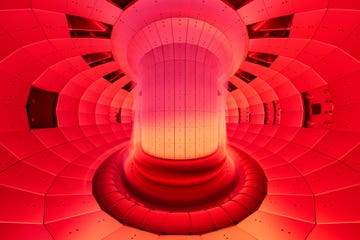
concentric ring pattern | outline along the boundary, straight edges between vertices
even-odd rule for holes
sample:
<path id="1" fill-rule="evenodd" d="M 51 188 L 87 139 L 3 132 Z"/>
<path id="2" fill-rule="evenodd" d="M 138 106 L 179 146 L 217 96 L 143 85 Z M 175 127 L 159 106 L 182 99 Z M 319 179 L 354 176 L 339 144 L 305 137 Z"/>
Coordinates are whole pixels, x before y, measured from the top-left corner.
<path id="1" fill-rule="evenodd" d="M 147 231 L 167 235 L 192 234 L 201 234 L 236 225 L 259 208 L 266 194 L 267 181 L 261 168 L 254 160 L 242 152 L 228 147 L 228 159 L 225 163 L 227 167 L 225 177 L 215 178 L 216 182 L 207 179 L 203 182 L 190 179 L 195 183 L 191 184 L 185 181 L 183 186 L 179 187 L 175 177 L 165 182 L 156 182 L 151 184 L 135 175 L 136 179 L 141 185 L 139 189 L 135 189 L 129 182 L 129 175 L 125 176 L 127 155 L 126 148 L 111 156 L 98 168 L 93 179 L 93 193 L 102 209 L 119 221 L 127 225 Z M 239 174 L 227 185 L 227 176 L 234 176 L 233 169 Z M 165 184 L 173 184 L 168 189 Z M 182 177 L 181 180 L 187 180 L 190 178 Z"/>
<path id="2" fill-rule="evenodd" d="M 132 133 L 134 90 L 138 86 L 120 67 L 112 50 L 111 33 L 114 25 L 125 12 L 137 4 L 131 1 L 83 0 L 15 0 L 0 2 L 0 113 L 0 239 L 136 239 L 140 240 L 185 239 L 203 240 L 276 239 L 359 239 L 360 217 L 360 97 L 359 93 L 360 55 L 360 2 L 355 0 L 267 0 L 225 1 L 228 8 L 233 8 L 248 28 L 249 44 L 245 59 L 225 86 L 227 95 L 226 114 L 228 144 L 253 157 L 263 169 L 268 181 L 267 195 L 257 211 L 234 226 L 200 235 L 160 235 L 125 226 L 100 209 L 92 193 L 92 179 L 97 168 L 105 159 L 128 144 Z M 163 14 L 156 5 L 166 0 L 137 0 L 146 3 L 148 11 Z M 226 17 L 219 14 L 208 17 L 210 23 Z M 213 1 L 202 0 L 204 6 L 211 7 Z M 184 0 L 188 5 L 191 12 L 191 0 Z"/>

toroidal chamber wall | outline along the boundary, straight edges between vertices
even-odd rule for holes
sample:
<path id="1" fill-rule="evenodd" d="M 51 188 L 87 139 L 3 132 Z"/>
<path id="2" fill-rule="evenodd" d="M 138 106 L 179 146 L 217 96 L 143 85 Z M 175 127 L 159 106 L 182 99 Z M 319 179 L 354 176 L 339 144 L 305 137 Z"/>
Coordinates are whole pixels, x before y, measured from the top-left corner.
<path id="1" fill-rule="evenodd" d="M 141 240 L 219 240 L 260 239 L 359 240 L 360 162 L 360 102 L 359 87 L 360 59 L 359 44 L 360 0 L 221 0 L 217 1 L 169 0 L 16 0 L 0 2 L 0 239 Z M 194 102 L 201 103 L 205 94 L 213 95 L 213 85 L 200 85 L 208 79 L 217 79 L 218 110 L 208 107 L 216 102 L 207 101 L 196 108 L 187 103 Z M 147 79 L 151 89 L 154 83 L 174 91 L 149 92 L 142 86 Z M 186 142 L 185 135 L 198 144 L 178 148 L 175 142 Z M 175 84 L 179 84 L 188 94 L 178 101 Z M 192 134 L 193 121 L 187 111 L 195 110 L 197 135 Z M 216 112 L 216 117 L 204 125 L 200 120 Z M 142 119 L 140 106 L 144 106 L 151 117 Z M 165 98 L 166 109 L 160 100 L 160 107 L 150 99 Z M 174 111 L 179 103 L 183 103 L 177 119 Z M 190 79 L 197 81 L 196 92 L 190 86 Z M 146 127 L 157 123 L 164 127 L 152 129 Z"/>

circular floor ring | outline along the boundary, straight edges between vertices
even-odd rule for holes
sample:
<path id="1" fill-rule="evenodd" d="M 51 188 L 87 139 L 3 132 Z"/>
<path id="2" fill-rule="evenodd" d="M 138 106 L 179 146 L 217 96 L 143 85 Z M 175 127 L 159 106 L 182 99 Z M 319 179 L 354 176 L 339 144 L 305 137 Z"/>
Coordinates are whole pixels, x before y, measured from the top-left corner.
<path id="1" fill-rule="evenodd" d="M 102 209 L 121 223 L 140 229 L 159 234 L 201 234 L 236 224 L 258 209 L 266 194 L 267 188 L 267 180 L 263 171 L 256 161 L 240 150 L 232 147 L 228 147 L 227 154 L 235 164 L 237 172 L 241 174 L 231 192 L 224 196 L 219 196 L 218 199 L 195 208 L 171 209 L 157 206 L 152 203 L 144 201 L 138 194 L 134 193 L 127 183 L 124 172 L 124 163 L 128 155 L 126 148 L 114 154 L 104 161 L 97 171 L 93 179 L 93 193 Z"/>

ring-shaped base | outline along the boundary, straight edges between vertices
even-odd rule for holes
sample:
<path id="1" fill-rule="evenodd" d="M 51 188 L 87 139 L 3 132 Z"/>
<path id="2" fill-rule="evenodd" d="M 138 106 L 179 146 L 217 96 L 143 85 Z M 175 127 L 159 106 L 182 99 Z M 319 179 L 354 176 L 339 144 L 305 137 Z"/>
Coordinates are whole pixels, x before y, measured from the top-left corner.
<path id="1" fill-rule="evenodd" d="M 159 234 L 199 234 L 215 230 L 236 224 L 257 210 L 266 194 L 267 186 L 267 181 L 263 171 L 254 159 L 237 149 L 228 146 L 226 159 L 219 162 L 212 167 L 217 167 L 221 170 L 213 172 L 213 176 L 208 179 L 200 177 L 192 182 L 190 177 L 179 183 L 182 174 L 176 176 L 164 185 L 160 184 L 165 178 L 166 174 L 157 179 L 152 177 L 150 182 L 147 178 L 141 180 L 139 185 L 134 185 L 134 180 L 140 180 L 130 174 L 140 174 L 131 163 L 133 161 L 126 150 L 121 151 L 108 158 L 98 169 L 93 179 L 93 193 L 102 209 L 119 221 L 127 225 Z M 226 183 L 226 175 L 234 171 L 235 177 L 222 188 L 221 182 Z M 207 189 L 201 189 L 203 185 Z M 146 186 L 142 185 L 148 181 Z"/>

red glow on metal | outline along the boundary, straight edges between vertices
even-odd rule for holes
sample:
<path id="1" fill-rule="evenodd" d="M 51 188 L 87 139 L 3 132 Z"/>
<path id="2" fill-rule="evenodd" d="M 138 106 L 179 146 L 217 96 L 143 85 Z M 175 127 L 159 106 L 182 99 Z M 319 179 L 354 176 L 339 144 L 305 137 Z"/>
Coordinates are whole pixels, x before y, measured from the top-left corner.
<path id="1" fill-rule="evenodd" d="M 322 0 L 305 1 L 297 0 L 282 1 L 278 0 L 227 1 L 231 6 L 220 0 L 122 0 L 70 1 L 17 0 L 0 2 L 0 212 L 0 239 L 18 240 L 29 239 L 115 240 L 120 239 L 146 240 L 297 239 L 321 240 L 358 239 L 360 222 L 360 133 L 360 103 L 359 86 L 360 60 L 359 41 L 360 1 Z M 124 208 L 123 223 L 106 212 L 95 196 L 102 191 L 109 200 L 122 193 L 106 184 L 115 178 L 101 178 L 104 184 L 93 194 L 95 183 L 94 176 L 112 155 L 140 141 L 138 119 L 138 96 L 143 95 L 142 82 L 144 75 L 141 60 L 146 53 L 153 52 L 153 63 L 159 63 L 159 59 L 185 60 L 174 51 L 156 52 L 152 49 L 178 45 L 195 46 L 210 52 L 220 61 L 217 69 L 199 68 L 219 76 L 219 95 L 223 94 L 225 103 L 220 109 L 225 115 L 224 146 L 230 156 L 229 144 L 234 147 L 234 151 L 242 159 L 249 157 L 261 167 L 267 179 L 267 192 L 261 204 L 253 200 L 262 193 L 248 186 L 241 199 L 245 205 L 240 206 L 237 199 L 212 207 L 214 211 L 174 212 L 175 218 L 168 218 L 169 212 L 148 211 L 133 201 L 132 195 L 124 195 L 114 206 L 121 203 L 130 203 L 129 208 Z M 250 184 L 264 184 L 252 173 L 253 167 L 244 167 Z M 158 179 L 148 171 L 146 176 L 152 180 L 167 182 L 163 171 Z M 181 184 L 178 178 L 171 178 L 170 184 Z M 107 75 L 121 70 L 119 78 Z M 69 21 L 78 21 L 80 26 L 69 25 Z M 186 71 L 174 73 L 174 80 Z M 241 178 L 244 171 L 233 171 Z M 162 234 L 181 232 L 181 236 Z M 192 72 L 187 79 L 197 79 Z M 199 174 L 195 180 L 206 180 Z M 133 185 L 133 190 L 143 187 Z M 41 89 L 38 95 L 33 89 Z M 202 59 L 198 53 L 194 58 Z M 187 161 L 183 159 L 174 165 Z"/>

